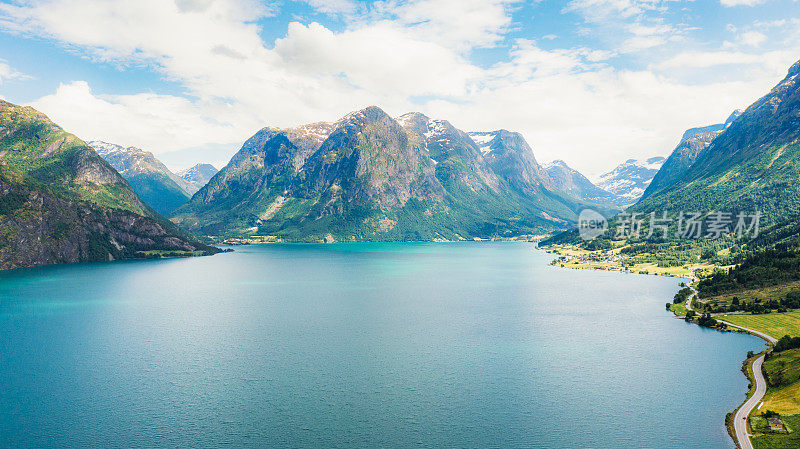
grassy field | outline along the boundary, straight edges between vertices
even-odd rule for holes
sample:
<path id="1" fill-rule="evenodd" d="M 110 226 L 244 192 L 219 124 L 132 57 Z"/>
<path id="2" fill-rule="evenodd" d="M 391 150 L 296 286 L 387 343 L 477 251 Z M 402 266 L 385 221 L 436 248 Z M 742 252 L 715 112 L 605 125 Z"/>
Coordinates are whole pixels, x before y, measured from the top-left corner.
<path id="1" fill-rule="evenodd" d="M 204 251 L 193 251 L 171 250 L 148 250 L 146 251 L 138 251 L 143 255 L 149 257 L 195 257 L 204 255 Z"/>
<path id="2" fill-rule="evenodd" d="M 762 410 L 771 410 L 783 414 L 800 414 L 800 349 L 793 349 L 772 354 L 765 360 L 764 369 L 770 382 L 770 387 L 764 398 Z"/>
<path id="3" fill-rule="evenodd" d="M 749 302 L 758 299 L 762 301 L 784 297 L 790 291 L 800 289 L 800 282 L 791 282 L 783 284 L 757 289 L 747 290 L 729 293 L 704 299 L 701 302 L 716 306 L 730 306 L 733 297 L 738 297 L 741 301 L 745 301 Z"/>
<path id="4" fill-rule="evenodd" d="M 762 409 L 772 410 L 782 414 L 800 414 L 800 381 L 793 384 L 782 388 L 770 389 L 764 398 Z M 800 430 L 800 426 L 796 429 Z"/>
<path id="5" fill-rule="evenodd" d="M 789 434 L 777 435 L 771 434 L 754 436 L 751 440 L 755 449 L 795 449 L 800 448 L 800 423 L 800 415 L 785 415 L 781 417 L 788 428 L 794 431 Z"/>
<path id="6" fill-rule="evenodd" d="M 685 316 L 687 312 L 687 310 L 685 306 L 685 303 L 680 303 L 676 304 L 671 304 L 670 309 L 675 315 L 680 316 Z"/>
<path id="7" fill-rule="evenodd" d="M 635 273 L 679 277 L 694 277 L 696 270 L 709 275 L 717 268 L 724 268 L 711 263 L 692 260 L 687 260 L 680 264 L 673 264 L 669 266 L 661 266 L 655 253 L 638 252 L 632 257 L 628 253 L 632 246 L 622 241 L 613 241 L 611 248 L 600 250 L 588 250 L 577 245 L 569 244 L 550 245 L 543 248 L 569 259 L 562 264 L 568 268 L 625 271 Z"/>
<path id="8" fill-rule="evenodd" d="M 590 251 L 573 245 L 553 245 L 546 248 L 555 254 L 567 257 L 566 261 L 557 261 L 556 265 L 574 269 L 586 269 L 628 272 L 642 274 L 692 278 L 696 270 L 712 271 L 715 266 L 703 263 L 696 263 L 679 266 L 669 266 L 663 267 L 654 262 L 628 263 L 622 262 L 627 259 L 621 252 L 626 246 L 616 247 L 611 249 Z"/>
<path id="9" fill-rule="evenodd" d="M 778 339 L 785 335 L 789 335 L 793 337 L 800 336 L 800 311 L 795 311 L 784 313 L 775 313 L 755 315 L 749 314 L 732 314 L 719 317 L 724 321 L 759 331 Z"/>

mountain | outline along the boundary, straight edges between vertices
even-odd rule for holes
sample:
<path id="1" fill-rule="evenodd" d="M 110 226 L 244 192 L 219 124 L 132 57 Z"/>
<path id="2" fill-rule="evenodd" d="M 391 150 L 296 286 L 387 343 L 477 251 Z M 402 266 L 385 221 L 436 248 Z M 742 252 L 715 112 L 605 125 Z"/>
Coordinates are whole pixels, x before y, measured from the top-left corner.
<path id="1" fill-rule="evenodd" d="M 733 111 L 724 123 L 717 124 L 700 127 L 692 128 L 686 130 L 681 139 L 681 143 L 682 142 L 696 135 L 701 134 L 720 131 L 724 130 L 726 128 L 742 114 L 742 110 L 736 109 L 738 110 Z"/>
<path id="2" fill-rule="evenodd" d="M 470 136 L 444 120 L 434 120 L 415 112 L 394 119 L 375 106 L 349 114 L 334 123 L 320 122 L 287 129 L 264 128 L 251 137 L 225 167 L 185 205 L 173 213 L 173 221 L 198 232 L 211 235 L 239 235 L 251 233 L 295 241 L 326 241 L 471 239 L 538 233 L 565 227 L 575 220 L 584 203 L 545 187 L 540 168 L 530 148 L 517 133 L 495 131 L 493 147 L 482 149 Z"/>
<path id="3" fill-rule="evenodd" d="M 621 206 L 627 204 L 627 199 L 606 191 L 596 186 L 578 171 L 571 168 L 563 161 L 557 160 L 548 164 L 543 167 L 547 177 L 547 185 L 551 188 L 555 190 L 564 192 L 571 196 L 591 203 L 606 204 Z"/>
<path id="4" fill-rule="evenodd" d="M 104 159 L 126 179 L 133 189 L 144 202 L 160 214 L 167 215 L 181 205 L 187 202 L 191 195 L 188 193 L 189 185 L 184 179 L 174 174 L 160 161 L 152 153 L 133 147 L 127 147 L 100 141 L 92 141 L 87 143 Z"/>
<path id="5" fill-rule="evenodd" d="M 43 114 L 29 107 L 22 107 L 0 100 L 0 269 L 82 261 L 150 257 L 160 254 L 212 253 L 219 251 L 200 243 L 149 208 L 136 194 L 125 179 L 84 142 L 53 123 Z"/>
<path id="6" fill-rule="evenodd" d="M 685 132 L 679 144 L 664 163 L 642 196 L 642 198 L 646 198 L 659 191 L 663 190 L 677 181 L 684 175 L 701 154 L 713 141 L 719 135 L 742 114 L 742 110 L 735 110 L 728 118 L 724 124 L 717 124 L 704 127 L 690 129 Z"/>
<path id="7" fill-rule="evenodd" d="M 218 171 L 214 166 L 210 164 L 201 163 L 189 168 L 178 172 L 177 175 L 185 181 L 187 185 L 186 190 L 191 196 L 204 186 L 205 186 Z"/>
<path id="8" fill-rule="evenodd" d="M 707 148 L 715 138 L 721 134 L 723 130 L 716 130 L 691 135 L 680 143 L 666 160 L 649 185 L 642 196 L 642 198 L 646 198 L 659 191 L 663 190 L 678 181 L 689 169 L 699 156 L 701 152 Z"/>
<path id="9" fill-rule="evenodd" d="M 634 159 L 630 159 L 619 165 L 612 171 L 602 175 L 596 186 L 621 198 L 619 205 L 627 205 L 633 204 L 641 197 L 666 159 L 662 157 L 654 157 L 643 161 Z"/>
<path id="10" fill-rule="evenodd" d="M 508 181 L 513 186 L 519 190 L 529 193 L 529 188 L 540 184 L 552 191 L 561 192 L 583 201 L 606 205 L 619 205 L 624 203 L 619 197 L 596 186 L 579 172 L 569 167 L 562 161 L 556 161 L 543 168 L 536 160 L 533 151 L 522 136 L 518 133 L 505 130 L 486 132 L 468 132 L 469 136 L 478 147 L 496 174 Z"/>
<path id="11" fill-rule="evenodd" d="M 734 212 L 739 211 L 763 211 L 765 224 L 774 223 L 795 216 L 800 210 L 800 185 L 797 181 L 800 175 L 800 67 L 800 61 L 791 67 L 786 77 L 767 94 L 749 107 L 702 151 L 684 174 L 672 184 L 644 199 L 635 207 L 640 210 L 692 210 L 708 212 L 717 210 Z"/>

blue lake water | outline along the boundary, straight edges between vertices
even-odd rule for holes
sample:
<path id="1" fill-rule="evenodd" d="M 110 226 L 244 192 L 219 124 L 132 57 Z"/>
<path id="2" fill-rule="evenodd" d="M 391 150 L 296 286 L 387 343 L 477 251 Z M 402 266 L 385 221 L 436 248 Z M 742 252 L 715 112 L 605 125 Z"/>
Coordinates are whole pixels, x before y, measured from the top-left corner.
<path id="1" fill-rule="evenodd" d="M 739 370 L 747 351 L 764 347 L 758 338 L 709 330 L 671 318 L 663 306 L 677 290 L 678 279 L 616 273 L 570 270 L 547 266 L 551 256 L 525 243 L 256 245 L 206 258 L 68 265 L 0 273 L 0 447 L 517 447 L 540 448 L 733 448 L 722 421 L 744 399 L 747 381 Z"/>

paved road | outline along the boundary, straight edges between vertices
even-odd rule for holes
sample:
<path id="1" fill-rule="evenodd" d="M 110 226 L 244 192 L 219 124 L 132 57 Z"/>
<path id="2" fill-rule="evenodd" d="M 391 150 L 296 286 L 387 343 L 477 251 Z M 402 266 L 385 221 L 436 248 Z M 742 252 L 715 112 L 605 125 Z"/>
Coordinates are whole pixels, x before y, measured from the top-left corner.
<path id="1" fill-rule="evenodd" d="M 728 325 L 748 332 L 764 339 L 768 341 L 773 344 L 777 343 L 778 340 L 766 334 L 744 327 L 732 324 L 726 321 L 725 323 Z"/>
<path id="2" fill-rule="evenodd" d="M 736 437 L 741 449 L 753 449 L 747 429 L 747 418 L 751 412 L 761 401 L 767 389 L 767 385 L 762 373 L 762 365 L 766 354 L 762 354 L 753 362 L 752 369 L 756 384 L 755 392 L 736 412 L 734 418 L 734 425 Z M 729 325 L 749 332 L 765 339 L 773 344 L 777 342 L 775 338 L 760 332 L 744 327 L 731 324 L 726 322 Z"/>
<path id="3" fill-rule="evenodd" d="M 693 287 L 689 286 L 690 289 L 691 287 L 692 293 L 688 298 L 685 303 L 685 308 L 689 311 L 693 310 L 691 305 L 692 301 L 697 294 L 697 289 L 696 291 Z"/>

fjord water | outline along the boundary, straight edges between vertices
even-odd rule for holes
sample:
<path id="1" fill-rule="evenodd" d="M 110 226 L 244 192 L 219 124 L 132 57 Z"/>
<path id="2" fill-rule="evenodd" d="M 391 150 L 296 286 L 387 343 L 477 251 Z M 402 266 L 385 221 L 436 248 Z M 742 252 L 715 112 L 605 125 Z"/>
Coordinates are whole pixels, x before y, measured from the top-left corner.
<path id="1" fill-rule="evenodd" d="M 0 273 L 0 447 L 457 447 L 606 448 L 733 448 L 724 428 L 724 416 L 742 401 L 748 384 L 739 369 L 747 351 L 764 347 L 756 337 L 707 330 L 669 317 L 663 305 L 677 290 L 678 279 L 616 273 L 567 270 L 546 265 L 552 257 L 525 243 L 258 245 L 236 248 L 236 252 L 202 258 L 67 265 Z"/>

